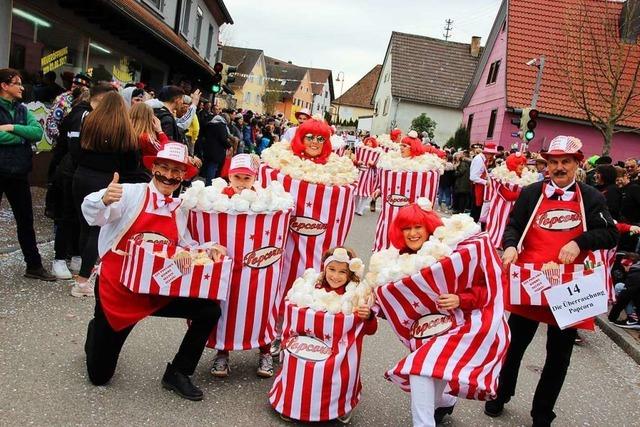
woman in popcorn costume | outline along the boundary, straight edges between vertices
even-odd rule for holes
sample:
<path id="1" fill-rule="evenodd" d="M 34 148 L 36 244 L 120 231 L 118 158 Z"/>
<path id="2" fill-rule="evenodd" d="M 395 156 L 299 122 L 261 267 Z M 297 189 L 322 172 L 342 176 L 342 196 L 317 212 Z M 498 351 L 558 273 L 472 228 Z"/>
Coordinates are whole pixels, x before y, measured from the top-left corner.
<path id="1" fill-rule="evenodd" d="M 351 154 L 350 157 L 361 170 L 359 176 L 360 185 L 363 185 L 363 179 L 365 184 L 370 179 L 375 180 L 375 171 L 377 160 L 374 162 L 370 161 L 366 164 L 363 162 L 357 162 L 355 154 Z M 356 215 L 362 216 L 363 215 L 366 204 L 373 202 L 375 207 L 375 202 L 373 198 L 356 195 L 355 201 L 356 203 L 356 207 L 355 211 Z M 379 151 L 379 144 L 376 138 L 372 136 L 366 137 L 363 142 L 363 146 L 375 150 Z M 373 177 L 368 175 L 373 174 Z"/>
<path id="2" fill-rule="evenodd" d="M 172 362 L 168 364 L 162 380 L 162 386 L 189 400 L 202 400 L 203 392 L 192 383 L 190 377 L 193 373 L 201 356 L 208 338 L 220 315 L 220 308 L 216 301 L 133 293 L 121 283 L 120 278 L 127 242 L 131 239 L 180 246 L 184 248 L 196 247 L 197 243 L 192 239 L 188 230 L 186 213 L 178 208 L 182 200 L 170 197 L 184 180 L 190 179 L 197 174 L 197 169 L 191 165 L 186 148 L 182 143 L 169 142 L 154 156 L 145 156 L 142 161 L 153 177 L 150 183 L 120 184 L 118 173 L 114 173 L 113 179 L 107 188 L 87 195 L 82 204 L 82 211 L 89 225 L 101 227 L 98 246 L 101 263 L 99 276 L 96 282 L 96 303 L 94 317 L 89 323 L 85 347 L 88 376 L 93 385 L 105 385 L 114 374 L 121 349 L 129 334 L 138 322 L 148 316 L 183 318 L 192 320 L 179 349 Z M 210 257 L 216 262 L 225 252 L 224 248 L 213 244 L 208 251 Z M 189 268 L 192 261 L 191 257 L 180 256 L 181 269 Z"/>
<path id="3" fill-rule="evenodd" d="M 259 166 L 259 158 L 251 154 L 238 154 L 232 158 L 229 171 L 229 186 L 225 187 L 221 192 L 231 198 L 236 194 L 240 194 L 245 190 L 256 191 L 254 187 L 257 177 Z M 268 378 L 272 377 L 274 373 L 273 366 L 273 359 L 270 353 L 271 343 L 259 346 L 259 359 L 257 371 L 257 375 L 262 378 Z M 215 377 L 222 378 L 227 377 L 230 371 L 229 364 L 229 351 L 219 349 L 212 363 L 211 374 Z"/>
<path id="4" fill-rule="evenodd" d="M 322 257 L 324 269 L 319 273 L 310 268 L 296 281 L 287 295 L 287 302 L 299 309 L 309 309 L 315 312 L 326 312 L 323 323 L 329 323 L 327 315 L 345 316 L 354 315 L 362 326 L 349 330 L 341 331 L 345 336 L 344 340 L 354 341 L 347 352 L 326 366 L 332 371 L 339 367 L 340 376 L 315 375 L 311 378 L 305 377 L 301 392 L 309 396 L 296 396 L 294 391 L 290 389 L 292 382 L 285 380 L 290 374 L 289 360 L 285 359 L 282 370 L 279 374 L 270 393 L 272 405 L 284 420 L 296 419 L 303 421 L 327 421 L 333 418 L 344 424 L 349 423 L 353 409 L 358 402 L 360 393 L 359 356 L 364 335 L 373 335 L 377 330 L 377 321 L 371 308 L 374 302 L 374 296 L 370 287 L 361 281 L 364 270 L 364 265 L 361 259 L 357 257 L 353 250 L 343 247 L 336 247 L 325 252 Z M 295 357 L 295 348 L 290 348 L 296 337 L 294 333 L 285 338 L 283 348 L 287 350 L 287 358 Z M 286 407 L 285 399 L 290 393 L 301 402 L 299 412 Z M 317 335 L 318 330 L 309 330 L 307 336 Z M 341 385 L 332 383 L 335 379 L 345 382 Z M 353 363 L 354 351 L 357 352 L 356 363 Z M 319 319 L 315 314 L 313 323 L 318 323 Z M 317 369 L 309 365 L 315 371 L 326 371 L 327 369 Z M 317 392 L 319 400 L 310 395 Z M 343 371 L 348 367 L 350 371 L 348 375 Z M 339 351 L 334 343 L 333 351 Z M 344 364 L 345 358 L 351 361 Z M 336 417 L 330 415 L 341 413 Z"/>

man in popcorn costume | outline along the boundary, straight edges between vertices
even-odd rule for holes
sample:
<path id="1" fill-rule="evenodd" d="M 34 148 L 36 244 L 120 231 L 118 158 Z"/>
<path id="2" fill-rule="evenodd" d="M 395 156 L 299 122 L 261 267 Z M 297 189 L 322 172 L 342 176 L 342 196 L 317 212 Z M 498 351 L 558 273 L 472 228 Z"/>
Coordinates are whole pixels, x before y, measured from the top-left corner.
<path id="1" fill-rule="evenodd" d="M 579 264 L 583 262 L 588 251 L 613 248 L 617 244 L 618 232 L 603 197 L 596 189 L 575 180 L 576 171 L 583 158 L 581 140 L 570 136 L 558 136 L 551 141 L 548 152 L 542 154 L 547 161 L 550 180 L 529 185 L 522 190 L 511 213 L 503 238 L 503 264 L 506 268 L 512 263 L 544 263 Z M 512 332 L 512 340 L 500 377 L 498 394 L 496 400 L 485 403 L 485 413 L 495 418 L 502 413 L 504 406 L 515 393 L 517 376 L 524 353 L 534 336 L 540 322 L 547 323 L 546 360 L 534 395 L 531 413 L 534 426 L 549 426 L 556 416 L 553 409 L 562 387 L 569 366 L 577 330 L 573 327 L 560 330 L 548 306 L 507 305 L 510 312 L 509 325 Z M 580 324 L 587 328 L 593 325 L 593 321 Z M 573 222 L 567 226 L 568 214 Z"/>
<path id="2" fill-rule="evenodd" d="M 508 334 L 502 310 L 499 271 L 494 271 L 490 286 L 482 270 L 495 270 L 492 265 L 497 263 L 497 255 L 489 256 L 489 261 L 495 258 L 496 262 L 475 260 L 473 264 L 463 261 L 462 256 L 474 256 L 464 250 L 454 258 L 456 242 L 478 233 L 478 228 L 467 215 L 456 215 L 453 223 L 445 223 L 431 208 L 431 203 L 425 198 L 420 198 L 417 203 L 402 207 L 394 218 L 389 234 L 390 241 L 400 254 L 399 261 L 404 260 L 410 265 L 410 272 L 403 271 L 388 285 L 380 286 L 376 291 L 382 310 L 396 332 L 412 324 L 409 336 L 401 336 L 412 352 L 385 375 L 411 393 L 411 406 L 414 426 L 434 426 L 453 411 L 457 396 L 482 399 L 494 388 L 497 375 L 478 376 L 479 371 L 497 372 L 508 341 Z M 414 276 L 419 271 L 425 278 L 431 274 L 436 277 L 437 288 L 427 280 L 426 286 L 417 282 Z M 373 265 L 375 261 L 372 257 L 372 282 L 379 283 L 380 270 Z M 416 322 L 400 318 L 413 310 L 418 312 Z M 426 260 L 426 266 L 434 264 L 429 271 L 419 267 Z M 447 235 L 452 230 L 453 242 Z M 489 244 L 484 247 L 491 252 Z"/>
<path id="3" fill-rule="evenodd" d="M 485 188 L 487 183 L 488 166 L 492 163 L 494 156 L 498 153 L 496 143 L 487 143 L 482 152 L 476 155 L 471 162 L 470 171 L 470 179 L 473 185 L 473 200 L 471 214 L 475 221 L 479 221 L 482 216 L 482 211 L 489 208 L 484 203 Z"/>
<path id="4" fill-rule="evenodd" d="M 82 211 L 89 225 L 101 227 L 98 244 L 101 260 L 100 273 L 96 283 L 96 302 L 94 318 L 89 322 L 85 348 L 89 379 L 95 385 L 105 385 L 114 374 L 121 349 L 129 334 L 138 321 L 150 316 L 185 318 L 191 321 L 179 349 L 172 362 L 168 364 L 162 380 L 163 387 L 172 390 L 182 397 L 191 400 L 202 400 L 204 393 L 192 383 L 190 377 L 194 372 L 210 333 L 220 316 L 220 309 L 217 303 L 211 300 L 161 296 L 133 293 L 120 282 L 120 275 L 125 256 L 126 244 L 130 239 L 190 247 L 197 245 L 187 230 L 187 218 L 184 210 L 178 210 L 182 200 L 170 197 L 184 180 L 190 180 L 198 171 L 189 161 L 187 149 L 183 144 L 170 142 L 155 156 L 144 156 L 143 163 L 152 172 L 153 178 L 149 184 L 120 184 L 118 173 L 114 173 L 114 178 L 107 188 L 90 194 L 83 200 Z M 216 261 L 224 253 L 224 248 L 214 245 L 209 250 L 210 257 Z M 189 268 L 189 262 L 184 262 L 183 268 Z"/>

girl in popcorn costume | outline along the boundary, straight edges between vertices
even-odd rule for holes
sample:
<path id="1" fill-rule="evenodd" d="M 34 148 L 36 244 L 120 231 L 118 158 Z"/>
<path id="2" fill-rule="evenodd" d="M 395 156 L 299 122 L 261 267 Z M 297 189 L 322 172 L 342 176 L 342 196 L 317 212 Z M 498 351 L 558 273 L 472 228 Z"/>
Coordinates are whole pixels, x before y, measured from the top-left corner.
<path id="1" fill-rule="evenodd" d="M 361 385 L 359 371 L 361 347 L 364 335 L 373 335 L 377 329 L 377 321 L 371 309 L 374 299 L 371 288 L 361 281 L 365 266 L 352 250 L 342 247 L 336 247 L 325 252 L 322 257 L 324 269 L 319 273 L 310 268 L 295 281 L 287 296 L 287 305 L 283 340 L 282 369 L 277 375 L 269 395 L 272 406 L 284 420 L 325 421 L 335 419 L 345 424 L 350 421 L 352 413 L 360 398 Z M 317 355 L 328 354 L 328 358 L 315 358 L 313 354 L 305 354 L 302 349 L 312 347 Z M 305 341 L 311 339 L 311 346 Z M 301 371 L 305 377 L 298 376 Z"/>

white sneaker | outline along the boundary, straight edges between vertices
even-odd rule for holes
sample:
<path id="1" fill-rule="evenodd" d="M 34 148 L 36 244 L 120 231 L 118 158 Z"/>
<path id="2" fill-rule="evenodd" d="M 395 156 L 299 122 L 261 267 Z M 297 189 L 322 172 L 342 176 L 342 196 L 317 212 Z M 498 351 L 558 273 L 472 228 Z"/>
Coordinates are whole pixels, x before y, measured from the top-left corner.
<path id="1" fill-rule="evenodd" d="M 68 279 L 72 279 L 72 275 L 67 266 L 65 260 L 54 260 L 52 266 L 52 272 L 57 279 L 61 279 L 65 280 Z"/>
<path id="2" fill-rule="evenodd" d="M 77 274 L 80 270 L 82 262 L 82 260 L 80 256 L 74 256 L 73 258 L 72 256 L 69 266 L 69 268 L 72 273 Z"/>
<path id="3" fill-rule="evenodd" d="M 90 279 L 84 283 L 80 283 L 76 280 L 71 290 L 71 295 L 75 297 L 94 297 L 94 287 L 93 283 Z"/>

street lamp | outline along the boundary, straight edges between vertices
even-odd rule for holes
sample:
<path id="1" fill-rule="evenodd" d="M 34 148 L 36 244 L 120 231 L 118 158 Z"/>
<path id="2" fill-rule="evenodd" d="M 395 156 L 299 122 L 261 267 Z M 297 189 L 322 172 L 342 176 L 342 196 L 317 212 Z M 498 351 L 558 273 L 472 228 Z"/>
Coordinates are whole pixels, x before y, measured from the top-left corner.
<path id="1" fill-rule="evenodd" d="M 344 80 L 344 72 L 340 71 L 337 76 L 336 78 L 336 82 L 340 82 L 341 83 L 340 94 L 339 98 L 340 97 L 342 96 Z M 339 125 L 340 123 L 339 112 L 340 108 L 340 104 L 338 102 L 337 113 L 337 121 Z"/>

